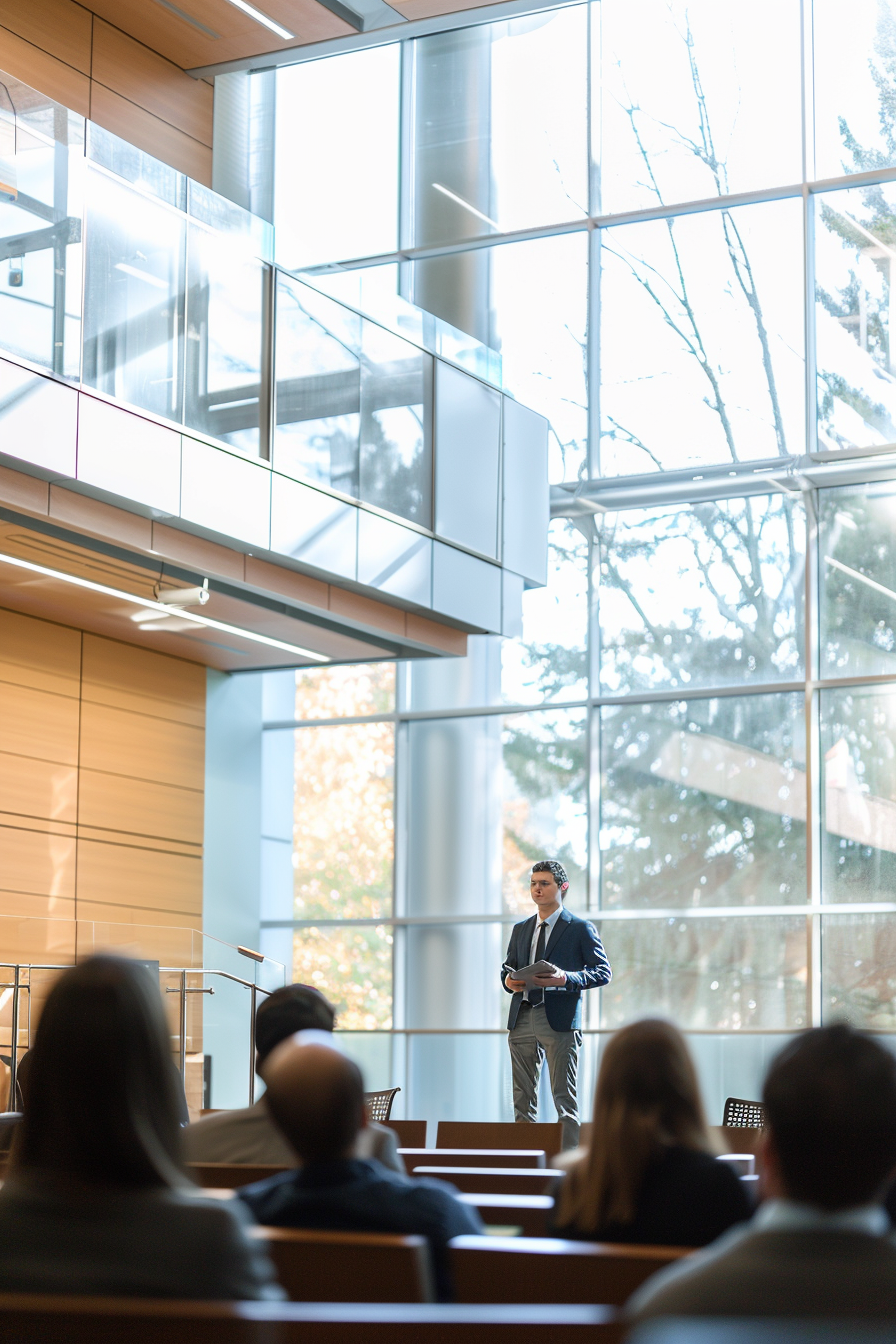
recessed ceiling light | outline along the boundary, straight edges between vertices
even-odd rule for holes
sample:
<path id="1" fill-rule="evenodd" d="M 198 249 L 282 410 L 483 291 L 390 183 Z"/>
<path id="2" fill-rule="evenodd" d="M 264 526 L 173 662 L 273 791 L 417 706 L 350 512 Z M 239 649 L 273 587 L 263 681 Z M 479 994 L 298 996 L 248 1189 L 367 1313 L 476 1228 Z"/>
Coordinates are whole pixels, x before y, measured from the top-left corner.
<path id="1" fill-rule="evenodd" d="M 232 4 L 250 17 L 270 30 L 283 39 L 287 40 L 294 39 L 296 35 L 283 27 L 274 20 L 254 7 L 245 0 L 227 0 Z"/>
<path id="2" fill-rule="evenodd" d="M 328 662 L 328 656 L 257 632 L 247 630 L 203 615 L 182 609 L 175 610 L 170 606 L 76 576 L 15 557 L 4 553 L 0 553 L 0 564 L 6 564 L 71 584 L 102 595 L 131 603 L 150 612 L 162 614 L 167 617 L 217 630 L 248 641 L 283 650 L 317 662 Z"/>

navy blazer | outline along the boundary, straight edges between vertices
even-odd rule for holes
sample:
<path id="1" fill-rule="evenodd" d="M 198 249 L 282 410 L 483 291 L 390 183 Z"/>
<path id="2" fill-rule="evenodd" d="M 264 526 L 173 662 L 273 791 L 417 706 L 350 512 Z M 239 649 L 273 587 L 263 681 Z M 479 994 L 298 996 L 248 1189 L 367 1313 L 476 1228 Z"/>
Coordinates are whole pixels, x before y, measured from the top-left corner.
<path id="1" fill-rule="evenodd" d="M 573 915 L 563 907 L 548 941 L 544 958 L 568 973 L 566 986 L 545 989 L 544 1004 L 549 1025 L 557 1032 L 581 1028 L 581 995 L 584 990 L 608 984 L 612 977 L 611 968 L 597 931 L 590 922 Z M 515 925 L 511 933 L 505 964 L 516 970 L 530 964 L 531 943 L 538 917 L 534 913 L 530 918 Z M 523 999 L 523 993 L 510 991 L 504 982 L 507 974 L 502 966 L 501 983 L 507 993 L 513 993 L 508 1020 L 508 1031 L 514 1027 Z"/>

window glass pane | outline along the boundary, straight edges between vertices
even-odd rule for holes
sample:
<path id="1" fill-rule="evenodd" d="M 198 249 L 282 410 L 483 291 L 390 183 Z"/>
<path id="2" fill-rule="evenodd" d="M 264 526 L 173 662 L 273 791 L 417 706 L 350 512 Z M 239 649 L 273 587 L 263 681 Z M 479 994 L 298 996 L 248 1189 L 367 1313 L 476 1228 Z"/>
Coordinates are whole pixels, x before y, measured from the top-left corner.
<path id="1" fill-rule="evenodd" d="M 83 158 L 84 122 L 80 116 L 52 102 L 6 74 L 0 84 L 0 236 L 4 240 L 0 263 L 0 346 L 62 376 L 77 379 L 80 371 Z"/>
<path id="2" fill-rule="evenodd" d="M 370 664 L 357 664 L 299 671 L 295 675 L 295 716 L 297 720 L 325 719 L 391 713 L 395 707 L 396 664 L 389 662 Z"/>
<path id="3" fill-rule="evenodd" d="M 896 734 L 896 691 L 890 689 L 854 688 L 821 692 L 821 745 L 823 756 L 823 799 L 822 896 L 828 902 L 892 900 L 896 884 L 896 760 L 893 745 Z"/>
<path id="4" fill-rule="evenodd" d="M 387 926 L 352 926 L 331 928 L 295 930 L 292 974 L 294 982 L 309 984 L 318 989 L 336 1007 L 338 1028 L 349 1030 L 389 1029 L 392 1024 L 392 930 Z"/>
<path id="5" fill-rule="evenodd" d="M 413 43 L 414 81 L 412 128 L 414 244 L 420 246 L 581 217 L 588 210 L 587 129 L 587 5 L 578 6 L 424 37 Z"/>
<path id="6" fill-rule="evenodd" d="M 260 452 L 262 320 L 266 268 L 238 241 L 191 223 L 189 229 L 185 417 L 186 425 L 253 454 Z"/>
<path id="7" fill-rule="evenodd" d="M 837 0 L 813 0 L 814 38 L 815 177 L 821 179 L 896 165 L 896 122 L 891 90 L 896 54 L 893 35 L 896 10 L 891 0 L 868 0 L 845 9 Z"/>
<path id="8" fill-rule="evenodd" d="M 786 200 L 601 230 L 601 362 L 601 469 L 604 474 L 623 474 L 709 463 L 762 459 L 804 451 L 802 206 L 800 200 Z"/>
<path id="9" fill-rule="evenodd" d="M 634 510 L 604 515 L 598 525 L 600 577 L 599 598 L 601 686 L 612 695 L 670 686 L 724 685 L 790 680 L 802 675 L 805 526 L 802 504 L 785 495 L 718 501 L 663 510 Z"/>
<path id="10" fill-rule="evenodd" d="M 824 1021 L 846 1020 L 858 1028 L 896 1031 L 896 918 L 891 914 L 857 914 L 824 917 L 822 921 L 822 1013 Z"/>
<path id="11" fill-rule="evenodd" d="M 505 386 L 524 405 L 545 415 L 550 423 L 550 475 L 552 480 L 574 479 L 585 467 L 587 435 L 586 336 L 587 320 L 587 235 L 580 233 L 505 245 L 457 256 L 436 258 L 413 263 L 413 301 L 501 353 Z"/>
<path id="12" fill-rule="evenodd" d="M 605 707 L 601 712 L 601 771 L 600 794 L 601 907 L 608 908 L 651 908 L 797 904 L 806 900 L 806 801 L 804 703 L 797 693 Z"/>
<path id="13" fill-rule="evenodd" d="M 601 1026 L 614 1028 L 646 1015 L 672 1018 L 681 1028 L 701 1030 L 798 1029 L 809 1025 L 807 994 L 807 922 L 805 917 L 689 918 L 686 913 L 676 918 L 604 921 L 601 932 L 614 973 L 612 983 L 600 992 Z"/>
<path id="14" fill-rule="evenodd" d="M 569 904 L 575 909 L 587 906 L 587 847 L 588 843 L 586 714 L 580 710 L 568 710 L 509 715 L 503 721 L 503 878 L 505 912 L 524 918 L 532 912 L 529 885 L 531 866 L 538 859 L 549 858 L 561 861 L 570 877 Z"/>
<path id="15" fill-rule="evenodd" d="M 84 343 L 84 382 L 109 395 L 179 423 L 182 417 L 185 222 L 181 215 L 95 171 L 90 171 L 87 217 L 88 232 Z"/>
<path id="16" fill-rule="evenodd" d="M 398 244 L 398 195 L 400 44 L 391 45 L 286 67 L 277 72 L 275 231 L 278 261 L 288 269 L 328 261 L 395 251 Z"/>
<path id="17" fill-rule="evenodd" d="M 831 676 L 896 675 L 896 557 L 892 543 L 896 522 L 896 488 L 890 483 L 819 491 L 820 601 L 822 675 Z"/>
<path id="18" fill-rule="evenodd" d="M 800 73 L 800 6 L 797 0 L 762 0 L 750 6 L 695 0 L 603 0 L 599 6 L 602 53 L 601 211 L 610 213 L 676 201 L 701 199 L 801 180 L 802 172 Z"/>
<path id="19" fill-rule="evenodd" d="M 896 298 L 896 249 L 896 185 L 880 183 L 868 188 L 829 193 L 816 197 L 816 331 L 818 382 L 818 448 L 829 449 L 873 446 L 896 441 L 896 335 L 891 317 Z"/>
<path id="20" fill-rule="evenodd" d="M 588 613 L 588 544 L 580 532 L 565 520 L 554 520 L 549 528 L 548 582 L 546 587 L 526 590 L 522 599 L 523 630 L 521 638 L 502 640 L 502 687 L 505 701 L 513 703 L 582 699 L 587 695 L 588 682 L 586 652 Z"/>
<path id="21" fill-rule="evenodd" d="M 308 287 L 278 272 L 276 319 L 276 409 L 273 460 L 275 470 L 297 478 L 322 483 L 357 499 L 360 422 L 360 317 Z"/>
<path id="22" fill-rule="evenodd" d="M 432 522 L 432 356 L 367 320 L 362 322 L 360 499 L 429 528 Z"/>
<path id="23" fill-rule="evenodd" d="M 293 859 L 295 874 L 295 917 L 299 919 L 375 918 L 389 915 L 392 906 L 394 729 L 390 722 L 336 727 L 302 729 L 296 732 Z"/>

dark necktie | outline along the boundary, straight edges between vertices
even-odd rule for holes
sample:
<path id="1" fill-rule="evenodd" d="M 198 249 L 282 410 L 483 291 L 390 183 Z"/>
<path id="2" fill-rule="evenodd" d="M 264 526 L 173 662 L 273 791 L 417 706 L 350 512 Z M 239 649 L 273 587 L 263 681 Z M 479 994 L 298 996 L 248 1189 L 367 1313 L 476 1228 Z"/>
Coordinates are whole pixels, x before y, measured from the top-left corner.
<path id="1" fill-rule="evenodd" d="M 536 963 L 544 959 L 547 939 L 547 922 L 542 922 L 539 929 L 534 960 Z M 537 988 L 529 991 L 529 1001 L 532 1006 L 536 1006 L 543 1003 L 544 995 L 543 989 Z"/>

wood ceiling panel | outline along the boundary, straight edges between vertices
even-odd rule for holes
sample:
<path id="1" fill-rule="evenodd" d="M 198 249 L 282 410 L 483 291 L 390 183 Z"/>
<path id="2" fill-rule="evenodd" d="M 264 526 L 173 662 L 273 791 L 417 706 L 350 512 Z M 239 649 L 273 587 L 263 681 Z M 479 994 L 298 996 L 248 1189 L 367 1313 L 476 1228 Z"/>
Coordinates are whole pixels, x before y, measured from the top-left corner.
<path id="1" fill-rule="evenodd" d="M 89 0 L 90 8 L 99 16 L 185 69 L 276 51 L 297 43 L 311 43 L 351 34 L 356 30 L 314 0 L 253 0 L 257 7 L 295 35 L 293 39 L 283 40 L 225 0 L 176 0 L 176 7 L 194 21 L 190 23 L 154 0 Z"/>
<path id="2" fill-rule="evenodd" d="M 210 148 L 98 83 L 92 83 L 90 118 L 101 126 L 205 185 L 211 186 L 212 172 L 212 153 Z M 71 491 L 58 491 L 54 486 L 53 493 L 71 494 Z"/>
<path id="3" fill-rule="evenodd" d="M 0 27 L 0 68 L 24 83 L 41 90 L 46 95 L 84 116 L 88 116 L 90 83 L 88 77 L 4 28 Z"/>

